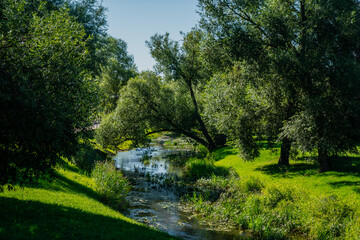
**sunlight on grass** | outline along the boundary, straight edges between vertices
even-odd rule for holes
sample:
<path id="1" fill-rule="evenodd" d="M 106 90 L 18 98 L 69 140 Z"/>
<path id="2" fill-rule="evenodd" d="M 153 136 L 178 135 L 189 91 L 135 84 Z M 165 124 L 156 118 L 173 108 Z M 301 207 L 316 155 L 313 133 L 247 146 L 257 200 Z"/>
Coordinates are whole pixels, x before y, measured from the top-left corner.
<path id="1" fill-rule="evenodd" d="M 338 171 L 319 173 L 317 164 L 306 160 L 290 161 L 290 168 L 281 167 L 276 164 L 279 157 L 279 151 L 262 150 L 261 156 L 253 161 L 245 161 L 237 155 L 237 151 L 229 147 L 215 150 L 216 166 L 230 167 L 234 169 L 242 179 L 247 179 L 254 175 L 266 182 L 281 182 L 285 181 L 291 184 L 295 184 L 316 194 L 332 194 L 346 197 L 350 197 L 360 202 L 360 157 L 352 155 L 352 157 L 342 157 L 336 162 Z"/>
<path id="2" fill-rule="evenodd" d="M 176 239 L 164 233 L 147 227 L 138 223 L 122 214 L 99 202 L 100 196 L 94 191 L 95 184 L 92 178 L 79 174 L 79 169 L 70 164 L 63 168 L 57 168 L 56 177 L 51 183 L 44 180 L 40 181 L 36 186 L 17 187 L 15 191 L 10 191 L 6 190 L 0 194 L 0 204 L 1 208 L 0 213 L 0 239 L 22 239 L 26 238 L 39 239 L 96 239 L 100 238 L 123 239 Z"/>

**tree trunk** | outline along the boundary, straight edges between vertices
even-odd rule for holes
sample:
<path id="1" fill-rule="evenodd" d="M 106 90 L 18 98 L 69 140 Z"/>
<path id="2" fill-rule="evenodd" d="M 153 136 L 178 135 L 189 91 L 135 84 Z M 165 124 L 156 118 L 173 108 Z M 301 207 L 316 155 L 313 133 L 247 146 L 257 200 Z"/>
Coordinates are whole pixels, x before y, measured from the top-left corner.
<path id="1" fill-rule="evenodd" d="M 280 156 L 278 161 L 278 165 L 283 166 L 289 166 L 289 159 L 291 146 L 291 142 L 289 138 L 285 137 L 282 142 L 281 149 L 281 151 Z"/>
<path id="2" fill-rule="evenodd" d="M 318 147 L 318 160 L 320 167 L 320 172 L 326 172 L 330 170 L 331 170 L 331 163 L 330 159 L 328 155 L 327 149 L 325 148 Z"/>
<path id="3" fill-rule="evenodd" d="M 191 97 L 195 108 L 195 115 L 196 119 L 199 124 L 200 128 L 200 130 L 204 136 L 207 142 L 208 143 L 207 148 L 210 152 L 214 150 L 217 147 L 215 142 L 211 136 L 210 135 L 200 115 L 198 107 L 197 102 L 194 91 L 193 92 L 192 83 L 190 79 L 188 82 L 187 80 L 187 84 L 189 88 Z"/>

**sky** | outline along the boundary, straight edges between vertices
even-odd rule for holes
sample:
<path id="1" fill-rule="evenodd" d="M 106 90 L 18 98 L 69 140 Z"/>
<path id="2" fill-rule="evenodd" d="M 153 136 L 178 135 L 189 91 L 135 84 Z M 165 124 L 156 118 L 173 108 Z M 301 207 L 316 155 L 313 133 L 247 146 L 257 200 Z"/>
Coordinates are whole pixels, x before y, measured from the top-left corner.
<path id="1" fill-rule="evenodd" d="M 198 13 L 197 0 L 103 0 L 102 5 L 108 8 L 107 14 L 108 28 L 108 34 L 114 37 L 124 40 L 127 44 L 129 54 L 133 55 L 134 59 L 139 71 L 147 70 L 151 70 L 155 62 L 151 57 L 149 50 L 144 42 L 150 40 L 150 37 L 157 33 L 164 34 L 167 32 L 170 34 L 170 38 L 177 41 L 181 39 L 180 31 L 187 33 L 198 24 L 200 17 Z"/>

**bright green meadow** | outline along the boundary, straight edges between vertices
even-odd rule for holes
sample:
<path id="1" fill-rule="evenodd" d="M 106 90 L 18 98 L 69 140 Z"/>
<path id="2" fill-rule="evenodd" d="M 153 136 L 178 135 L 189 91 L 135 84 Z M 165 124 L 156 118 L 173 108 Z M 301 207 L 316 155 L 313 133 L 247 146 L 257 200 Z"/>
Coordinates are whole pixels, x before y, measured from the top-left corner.
<path id="1" fill-rule="evenodd" d="M 61 168 L 57 168 L 56 176 L 51 182 L 42 180 L 36 185 L 22 187 L 18 187 L 14 190 L 6 190 L 0 194 L 0 239 L 114 239 L 176 239 L 155 229 L 151 229 L 128 218 L 100 202 L 101 198 L 95 190 L 95 184 L 93 180 L 87 176 L 80 173 L 80 169 L 69 163 Z"/>
<path id="2" fill-rule="evenodd" d="M 355 155 L 344 156 L 333 160 L 333 166 L 336 171 L 320 173 L 319 168 L 311 156 L 303 156 L 299 160 L 291 162 L 289 167 L 278 167 L 277 162 L 280 152 L 263 148 L 260 157 L 251 162 L 242 160 L 238 155 L 236 150 L 230 147 L 217 149 L 203 164 L 212 166 L 205 167 L 214 173 L 208 173 L 197 180 L 195 184 L 198 190 L 192 195 L 188 196 L 185 202 L 190 209 L 199 213 L 203 217 L 203 222 L 211 225 L 216 228 L 225 228 L 232 226 L 246 232 L 256 239 L 357 239 L 360 235 L 360 213 L 359 209 L 360 199 L 360 157 Z M 189 171 L 195 177 L 201 161 L 196 159 L 189 164 Z M 230 169 L 228 176 L 224 178 L 224 169 Z"/>

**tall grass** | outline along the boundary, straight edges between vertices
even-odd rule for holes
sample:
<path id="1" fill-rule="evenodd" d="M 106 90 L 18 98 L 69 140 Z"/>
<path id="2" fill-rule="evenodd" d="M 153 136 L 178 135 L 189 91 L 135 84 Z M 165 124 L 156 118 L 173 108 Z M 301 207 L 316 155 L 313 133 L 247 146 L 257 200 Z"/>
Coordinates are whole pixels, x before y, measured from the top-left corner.
<path id="1" fill-rule="evenodd" d="M 229 179 L 213 176 L 211 178 L 198 180 L 197 184 L 199 191 L 187 199 L 188 206 L 202 215 L 204 221 L 211 225 L 218 226 L 234 226 L 251 232 L 256 239 L 287 239 L 296 235 L 303 238 L 314 239 L 357 239 L 353 236 L 360 236 L 359 228 L 360 224 L 359 213 L 355 204 L 350 201 L 339 198 L 335 196 L 320 196 L 316 197 L 306 190 L 291 185 L 284 182 L 276 183 L 266 183 L 256 178 L 249 178 L 245 180 L 233 176 Z M 221 192 L 218 198 L 213 198 L 207 193 L 215 191 Z"/>
<path id="2" fill-rule="evenodd" d="M 185 167 L 185 176 L 186 180 L 193 181 L 197 180 L 197 179 L 210 177 L 213 175 L 221 176 L 225 176 L 229 175 L 229 169 L 224 167 L 218 167 L 214 165 L 214 161 L 210 158 L 191 158 L 186 162 Z"/>
<path id="3" fill-rule="evenodd" d="M 124 210 L 128 207 L 128 203 L 126 197 L 131 189 L 129 182 L 122 174 L 119 169 L 118 171 L 112 162 L 107 161 L 105 162 L 97 162 L 93 171 L 92 172 L 92 177 L 95 181 L 96 185 L 96 189 L 102 197 L 102 201 L 111 207 L 117 210 Z"/>
<path id="4" fill-rule="evenodd" d="M 360 162 L 360 156 L 340 157 L 338 171 L 323 173 L 318 173 L 318 166 L 305 160 L 293 163 L 287 168 L 279 168 L 277 164 L 278 153 L 268 150 L 261 151 L 261 157 L 252 162 L 246 162 L 239 158 L 234 149 L 227 147 L 215 151 L 213 161 L 205 160 L 196 160 L 187 164 L 195 182 L 195 193 L 185 198 L 185 203 L 191 210 L 195 211 L 201 216 L 203 222 L 216 228 L 235 227 L 250 232 L 254 239 L 360 239 L 360 226 L 359 193 L 360 173 L 358 169 Z M 216 171 L 210 169 L 223 168 L 234 169 L 229 171 L 229 175 L 217 175 Z M 205 174 L 198 173 L 201 169 L 202 164 Z"/>

